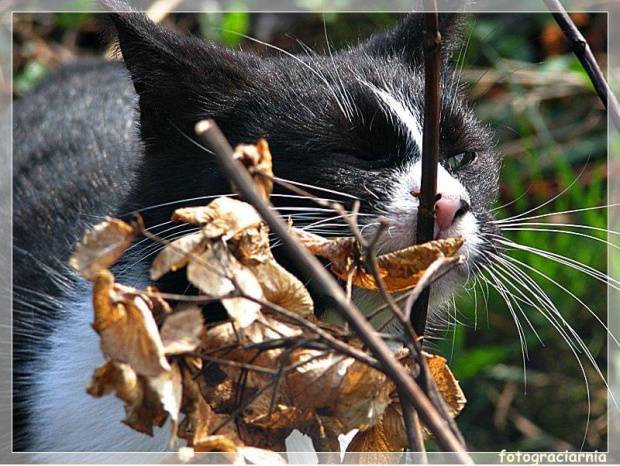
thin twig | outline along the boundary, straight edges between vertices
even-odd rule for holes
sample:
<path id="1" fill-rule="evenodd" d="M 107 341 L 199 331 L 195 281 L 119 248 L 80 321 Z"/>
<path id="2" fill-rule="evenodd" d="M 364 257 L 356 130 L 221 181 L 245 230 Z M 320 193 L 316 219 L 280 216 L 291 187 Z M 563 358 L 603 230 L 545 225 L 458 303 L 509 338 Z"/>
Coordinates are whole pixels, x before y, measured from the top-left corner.
<path id="1" fill-rule="evenodd" d="M 417 413 L 410 404 L 402 401 L 404 399 L 399 396 L 401 403 L 402 413 L 405 424 L 411 451 L 417 452 L 421 454 L 421 464 L 428 464 L 428 459 L 426 453 L 421 426 Z"/>
<path id="2" fill-rule="evenodd" d="M 609 112 L 615 126 L 620 132 L 620 107 L 615 96 L 611 91 L 610 87 L 593 54 L 587 42 L 570 17 L 559 0 L 544 0 L 560 28 L 566 37 L 575 55 L 583 66 L 603 104 Z"/>
<path id="3" fill-rule="evenodd" d="M 378 370 L 382 369 L 375 359 L 343 342 L 342 342 L 323 330 L 318 326 L 304 318 L 297 315 L 273 303 L 260 299 L 249 296 L 245 298 L 261 305 L 262 307 L 287 318 L 315 333 L 329 346 L 335 350 L 353 358 Z"/>
<path id="4" fill-rule="evenodd" d="M 288 225 L 274 213 L 271 204 L 261 197 L 250 175 L 240 162 L 233 157 L 234 151 L 214 122 L 210 120 L 203 120 L 196 125 L 196 132 L 202 142 L 209 146 L 219 158 L 224 173 L 242 193 L 244 197 L 256 208 L 272 231 L 279 237 L 290 257 L 295 259 L 305 277 L 311 280 L 322 289 L 333 305 L 349 323 L 383 366 L 402 394 L 404 399 L 411 403 L 434 436 L 441 450 L 455 452 L 457 461 L 464 463 L 473 463 L 464 446 L 449 428 L 446 421 L 435 408 L 427 396 L 401 364 L 394 359 L 390 350 L 356 306 L 348 302 L 344 293 L 338 284 L 321 265 L 319 261 L 304 248 L 288 231 Z"/>
<path id="5" fill-rule="evenodd" d="M 421 181 L 417 219 L 416 242 L 421 244 L 432 240 L 434 235 L 435 215 L 435 204 L 437 200 L 437 175 L 439 159 L 440 109 L 440 59 L 441 37 L 439 30 L 439 22 L 436 0 L 426 0 L 425 5 L 426 9 L 430 13 L 425 13 L 424 49 L 425 88 L 423 142 L 422 154 Z M 411 323 L 416 333 L 420 336 L 424 335 L 428 310 L 430 290 L 427 286 L 415 302 L 411 315 Z"/>

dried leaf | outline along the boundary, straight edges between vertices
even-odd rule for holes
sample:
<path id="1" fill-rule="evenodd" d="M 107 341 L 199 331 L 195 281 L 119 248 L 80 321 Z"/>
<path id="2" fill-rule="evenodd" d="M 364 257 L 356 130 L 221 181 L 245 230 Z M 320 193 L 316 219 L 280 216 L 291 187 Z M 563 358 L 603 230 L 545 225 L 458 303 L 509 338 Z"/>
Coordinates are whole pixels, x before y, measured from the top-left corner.
<path id="1" fill-rule="evenodd" d="M 93 327 L 99 334 L 101 338 L 101 349 L 103 354 L 116 361 L 128 364 L 139 374 L 152 377 L 156 377 L 163 372 L 170 371 L 170 366 L 165 357 L 164 350 L 154 318 L 149 306 L 148 298 L 122 292 L 122 288 L 114 286 L 114 276 L 105 269 L 95 278 L 93 293 L 95 316 Z"/>
<path id="2" fill-rule="evenodd" d="M 266 299 L 266 300 L 303 317 L 311 321 L 315 321 L 314 310 L 314 304 L 308 291 L 300 280 L 285 269 L 273 259 L 264 263 L 252 261 L 247 261 L 246 265 L 255 275 L 259 282 Z"/>
<path id="3" fill-rule="evenodd" d="M 456 417 L 463 409 L 467 401 L 463 392 L 459 384 L 447 364 L 446 359 L 440 356 L 424 353 L 426 356 L 429 370 L 437 386 L 440 393 L 448 405 L 452 417 Z"/>
<path id="4" fill-rule="evenodd" d="M 201 308 L 195 306 L 192 306 L 178 311 L 167 317 L 162 326 L 160 332 L 162 343 L 166 354 L 180 354 L 194 351 L 201 343 L 202 334 L 204 330 L 204 319 Z"/>
<path id="5" fill-rule="evenodd" d="M 403 417 L 399 409 L 394 404 L 387 407 L 382 419 L 377 422 L 374 426 L 367 430 L 358 432 L 350 443 L 347 448 L 347 452 L 395 452 L 402 451 L 408 447 L 408 442 Z"/>
<path id="6" fill-rule="evenodd" d="M 194 445 L 194 452 L 237 452 L 237 446 L 233 441 L 222 435 L 214 435 L 212 436 L 208 436 L 201 440 L 201 442 Z"/>
<path id="7" fill-rule="evenodd" d="M 269 234 L 269 229 L 265 224 L 261 223 L 257 225 L 247 228 L 240 234 L 235 237 L 235 241 L 229 242 L 229 246 L 234 255 L 240 262 L 244 263 L 249 260 L 256 261 L 263 263 L 274 259 L 270 249 Z"/>
<path id="8" fill-rule="evenodd" d="M 204 225 L 201 231 L 206 238 L 213 239 L 222 237 L 225 240 L 232 238 L 246 229 L 261 223 L 261 218 L 257 211 L 250 205 L 244 202 L 228 197 L 220 197 L 211 202 L 208 206 L 176 209 L 172 217 L 172 221 L 176 222 L 180 221 L 194 225 Z"/>
<path id="9" fill-rule="evenodd" d="M 186 414 L 186 417 L 179 427 L 179 436 L 187 441 L 190 446 L 200 442 L 209 437 L 211 425 L 214 415 L 211 409 L 202 396 L 198 385 L 190 372 L 186 367 L 182 367 L 181 371 L 182 375 L 183 396 L 182 397 L 182 412 Z"/>
<path id="10" fill-rule="evenodd" d="M 77 244 L 76 248 L 69 261 L 70 265 L 83 277 L 91 281 L 95 279 L 100 271 L 109 269 L 122 255 L 125 251 L 132 243 L 138 232 L 137 227 L 126 223 L 120 220 L 114 219 L 107 217 L 105 221 L 97 225 L 91 230 L 84 235 L 82 242 Z"/>
<path id="11" fill-rule="evenodd" d="M 182 390 L 182 383 L 181 372 L 177 363 L 171 363 L 171 372 L 165 372 L 156 377 L 147 379 L 151 388 L 158 396 L 164 410 L 169 413 L 171 421 L 171 444 L 175 444 L 179 414 L 181 406 Z"/>
<path id="12" fill-rule="evenodd" d="M 234 157 L 241 161 L 245 167 L 249 170 L 256 186 L 264 199 L 268 199 L 272 193 L 273 187 L 273 181 L 272 158 L 267 141 L 261 138 L 256 145 L 240 144 L 235 148 Z M 255 170 L 264 173 L 267 177 L 258 174 L 254 174 Z M 237 191 L 236 187 L 232 186 L 234 190 Z"/>
<path id="13" fill-rule="evenodd" d="M 267 448 L 274 451 L 286 451 L 286 439 L 294 429 L 298 429 L 303 432 L 309 434 L 314 434 L 319 428 L 318 418 L 313 410 L 302 410 L 296 407 L 280 404 L 275 406 L 274 410 L 270 412 L 263 411 L 260 415 L 256 416 L 252 413 L 244 416 L 245 425 L 243 431 L 243 437 L 247 443 L 260 448 Z"/>
<path id="14" fill-rule="evenodd" d="M 404 291 L 415 287 L 428 267 L 437 259 L 443 257 L 452 257 L 464 243 L 464 238 L 455 238 L 441 239 L 413 246 L 377 257 L 379 272 L 388 292 Z M 347 281 L 351 267 L 355 267 L 352 282 L 355 286 L 371 290 L 377 291 L 378 287 L 373 276 L 364 270 L 362 259 L 355 238 L 342 238 L 326 239 L 314 234 L 293 228 L 294 234 L 311 253 L 324 257 L 331 261 L 331 271 L 342 280 Z"/>
<path id="15" fill-rule="evenodd" d="M 313 233 L 295 228 L 291 228 L 291 234 L 294 236 L 313 254 L 326 258 L 332 263 L 332 270 L 339 275 L 344 274 L 345 276 L 353 263 L 361 260 L 360 252 L 358 244 L 354 237 L 334 238 L 327 239 Z"/>
<path id="16" fill-rule="evenodd" d="M 225 244 L 221 242 L 215 242 L 201 254 L 191 259 L 187 269 L 187 275 L 190 282 L 208 296 L 213 297 L 219 297 L 231 294 L 236 290 L 235 283 L 245 295 L 260 299 L 264 298 L 262 290 L 256 278 L 247 268 L 242 265 L 233 257 Z M 231 317 L 243 328 L 251 324 L 260 314 L 261 305 L 244 298 L 222 299 L 222 303 Z"/>
<path id="17" fill-rule="evenodd" d="M 191 257 L 200 254 L 205 248 L 205 243 L 206 239 L 203 233 L 200 231 L 196 233 L 186 235 L 167 244 L 164 248 L 155 258 L 151 265 L 150 274 L 152 280 L 157 280 L 170 271 L 175 271 L 187 265 Z"/>
<path id="18" fill-rule="evenodd" d="M 151 436 L 153 435 L 153 426 L 162 427 L 168 415 L 161 402 L 160 395 L 152 389 L 147 379 L 138 375 L 126 364 L 110 361 L 96 369 L 92 379 L 86 390 L 91 396 L 99 397 L 115 391 L 118 397 L 125 402 L 126 417 L 122 422 L 136 430 Z"/>
<path id="19" fill-rule="evenodd" d="M 291 365 L 306 361 L 308 362 L 298 367 L 287 376 L 288 387 L 293 406 L 305 409 L 319 409 L 330 412 L 330 416 L 336 419 L 345 433 L 354 428 L 364 429 L 373 424 L 381 417 L 386 407 L 390 402 L 389 387 L 386 383 L 385 375 L 349 357 L 337 354 L 322 356 L 320 351 L 300 349 L 294 352 L 291 358 Z"/>

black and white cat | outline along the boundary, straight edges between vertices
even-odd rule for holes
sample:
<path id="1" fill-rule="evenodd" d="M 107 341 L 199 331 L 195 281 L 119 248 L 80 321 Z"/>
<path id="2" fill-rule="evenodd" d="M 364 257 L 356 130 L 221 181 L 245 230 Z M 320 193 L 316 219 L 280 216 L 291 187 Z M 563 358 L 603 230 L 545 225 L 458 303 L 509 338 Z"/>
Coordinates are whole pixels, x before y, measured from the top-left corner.
<path id="1" fill-rule="evenodd" d="M 90 60 L 68 66 L 46 78 L 31 94 L 16 103 L 14 110 L 14 359 L 16 451 L 159 451 L 167 449 L 167 430 L 159 430 L 154 440 L 132 431 L 117 421 L 122 418 L 122 404 L 113 398 L 91 399 L 84 391 L 93 369 L 101 363 L 97 334 L 92 330 L 91 287 L 77 278 L 65 265 L 75 243 L 87 228 L 106 215 L 124 216 L 138 209 L 153 232 L 172 237 L 183 232 L 169 225 L 170 213 L 177 207 L 207 203 L 211 196 L 231 191 L 212 156 L 198 145 L 192 131 L 197 120 L 214 118 L 232 144 L 266 138 L 274 155 L 275 176 L 306 186 L 320 197 L 336 199 L 350 206 L 353 200 L 361 200 L 363 232 L 371 235 L 379 215 L 393 222 L 379 244 L 380 253 L 399 249 L 415 243 L 417 199 L 412 193 L 419 189 L 423 104 L 422 15 L 409 15 L 395 30 L 375 36 L 347 50 L 323 55 L 293 55 L 283 52 L 264 57 L 227 49 L 190 37 L 184 37 L 155 24 L 140 14 L 111 14 L 125 63 Z M 465 236 L 466 263 L 433 285 L 431 297 L 431 320 L 498 246 L 484 236 L 498 232 L 490 210 L 498 191 L 498 162 L 489 133 L 462 99 L 449 56 L 462 44 L 459 14 L 441 14 L 443 64 L 441 116 L 441 160 L 438 179 L 439 203 L 435 237 Z M 338 219 L 281 190 L 272 199 L 284 215 L 290 215 L 313 231 L 342 234 L 346 231 Z M 148 269 L 154 246 L 145 242 L 135 245 L 125 262 L 116 269 L 119 281 L 141 288 L 149 284 Z M 186 292 L 187 283 L 181 274 L 173 274 L 157 285 L 165 291 Z M 359 293 L 355 299 L 364 309 L 372 309 L 378 300 L 370 293 Z M 313 290 L 320 311 L 320 290 Z"/>

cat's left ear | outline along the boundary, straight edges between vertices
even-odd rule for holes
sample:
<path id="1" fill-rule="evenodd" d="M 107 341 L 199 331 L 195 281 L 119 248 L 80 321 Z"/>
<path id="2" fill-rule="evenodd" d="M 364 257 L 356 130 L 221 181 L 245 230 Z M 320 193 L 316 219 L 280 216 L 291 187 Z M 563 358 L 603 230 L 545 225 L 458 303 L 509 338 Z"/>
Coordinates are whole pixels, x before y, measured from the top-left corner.
<path id="1" fill-rule="evenodd" d="M 402 60 L 413 68 L 423 63 L 423 50 L 425 21 L 424 14 L 418 13 L 413 13 L 408 15 L 398 27 L 392 31 L 382 35 L 375 36 L 363 45 L 365 52 L 375 56 L 398 59 Z M 441 51 L 442 62 L 447 63 L 451 58 L 453 53 L 461 48 L 463 44 L 463 26 L 466 14 L 460 13 L 439 13 L 440 32 L 442 40 Z"/>

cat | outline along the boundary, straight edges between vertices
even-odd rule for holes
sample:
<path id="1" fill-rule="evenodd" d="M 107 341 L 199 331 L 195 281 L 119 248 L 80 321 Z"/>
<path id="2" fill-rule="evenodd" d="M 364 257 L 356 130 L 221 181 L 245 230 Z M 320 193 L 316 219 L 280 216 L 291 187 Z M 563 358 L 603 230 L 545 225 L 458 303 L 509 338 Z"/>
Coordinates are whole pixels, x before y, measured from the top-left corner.
<path id="1" fill-rule="evenodd" d="M 165 451 L 168 447 L 167 431 L 158 429 L 154 440 L 120 425 L 122 406 L 115 398 L 92 399 L 83 391 L 94 368 L 101 363 L 97 335 L 92 331 L 91 286 L 78 279 L 66 264 L 75 244 L 89 226 L 110 214 L 128 219 L 133 211 L 140 211 L 151 231 L 169 237 L 184 233 L 182 229 L 170 229 L 169 218 L 176 207 L 206 204 L 211 196 L 230 192 L 229 182 L 222 176 L 213 156 L 200 146 L 192 132 L 196 121 L 213 117 L 232 145 L 267 138 L 273 155 L 275 176 L 306 186 L 319 197 L 336 199 L 350 208 L 354 200 L 361 200 L 360 222 L 369 237 L 379 216 L 387 218 L 392 225 L 377 246 L 383 254 L 415 243 L 417 198 L 412 193 L 419 189 L 423 106 L 422 15 L 410 14 L 393 30 L 377 35 L 346 50 L 322 55 L 293 55 L 287 52 L 263 57 L 217 46 L 193 37 L 180 35 L 152 22 L 141 13 L 111 14 L 124 63 L 86 60 L 65 67 L 49 76 L 14 107 L 14 361 L 16 450 L 29 451 Z M 490 131 L 479 122 L 463 98 L 449 57 L 463 44 L 460 14 L 441 14 L 442 54 L 440 164 L 438 178 L 439 201 L 435 232 L 437 238 L 465 236 L 465 263 L 432 285 L 430 321 L 440 315 L 442 307 L 500 247 L 491 238 L 500 231 L 493 222 L 492 205 L 498 194 L 499 161 Z M 311 231 L 346 235 L 344 224 L 305 201 L 277 189 L 272 199 L 280 211 Z M 115 271 L 118 281 L 137 287 L 148 286 L 148 265 L 153 256 L 153 243 L 138 242 Z M 167 276 L 156 285 L 164 291 L 185 292 L 188 286 L 181 272 Z M 375 306 L 375 296 L 358 292 L 355 300 L 367 311 Z M 310 286 L 320 315 L 323 311 L 320 291 Z M 290 260 L 275 248 L 278 260 L 295 272 Z"/>

